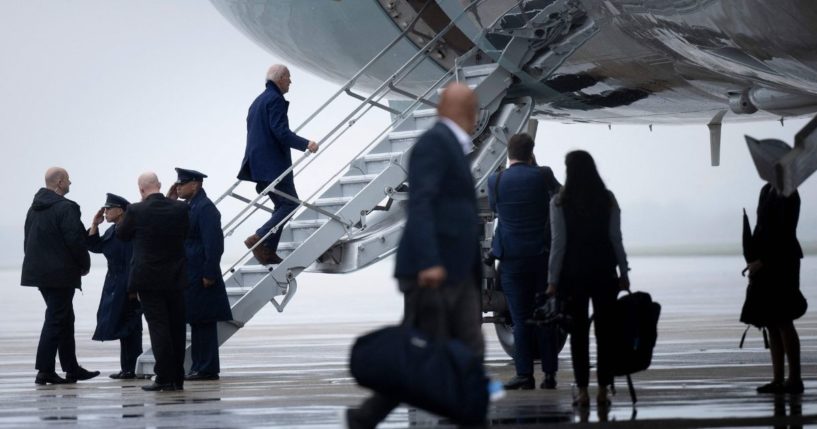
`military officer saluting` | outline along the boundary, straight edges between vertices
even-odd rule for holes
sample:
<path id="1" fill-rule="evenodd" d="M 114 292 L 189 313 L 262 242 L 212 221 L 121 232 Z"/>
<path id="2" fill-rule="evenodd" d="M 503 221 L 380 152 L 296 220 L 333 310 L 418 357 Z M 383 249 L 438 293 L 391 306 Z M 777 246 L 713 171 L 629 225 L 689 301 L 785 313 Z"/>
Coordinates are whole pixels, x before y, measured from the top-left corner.
<path id="1" fill-rule="evenodd" d="M 232 316 L 221 271 L 220 262 L 224 248 L 224 244 L 220 213 L 202 188 L 203 180 L 207 176 L 199 171 L 177 168 L 178 179 L 168 192 L 168 198 L 181 198 L 189 204 L 189 230 L 185 244 L 188 272 L 188 286 L 185 291 L 186 315 L 187 321 L 191 326 L 191 348 L 192 366 L 185 380 L 193 381 L 202 380 L 218 380 L 220 371 L 217 328 L 217 322 L 231 320 Z"/>
<path id="2" fill-rule="evenodd" d="M 126 199 L 108 192 L 105 204 L 94 216 L 86 241 L 89 251 L 103 254 L 107 261 L 108 270 L 105 279 L 97 315 L 97 325 L 92 339 L 98 341 L 108 341 L 118 339 L 120 343 L 120 372 L 109 376 L 114 379 L 135 379 L 135 367 L 138 356 L 142 353 L 142 333 L 141 308 L 135 292 L 129 293 L 127 289 L 132 255 L 132 244 L 121 240 L 115 236 L 116 227 L 123 218 L 129 203 Z M 100 235 L 99 226 L 104 219 L 113 225 Z"/>

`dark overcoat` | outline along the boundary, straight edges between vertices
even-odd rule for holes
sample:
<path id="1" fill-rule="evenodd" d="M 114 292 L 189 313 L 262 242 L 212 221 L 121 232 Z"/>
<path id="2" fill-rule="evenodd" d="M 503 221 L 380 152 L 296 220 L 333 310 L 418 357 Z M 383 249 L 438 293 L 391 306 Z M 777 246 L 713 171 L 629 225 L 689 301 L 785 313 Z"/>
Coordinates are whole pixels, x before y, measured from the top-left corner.
<path id="1" fill-rule="evenodd" d="M 421 270 L 440 265 L 447 271 L 446 284 L 457 284 L 472 278 L 479 278 L 479 223 L 473 177 L 462 148 L 452 131 L 443 123 L 439 122 L 421 136 L 411 152 L 409 166 L 409 195 L 406 225 L 397 250 L 395 277 L 414 279 Z"/>
<path id="2" fill-rule="evenodd" d="M 267 81 L 266 90 L 256 98 L 250 107 L 247 118 L 247 140 L 244 158 L 237 179 L 256 182 L 271 182 L 292 165 L 291 148 L 303 151 L 307 150 L 308 140 L 297 135 L 289 129 L 288 112 L 289 102 L 285 100 L 277 86 L 271 81 Z M 291 174 L 287 180 L 293 180 Z"/>
<path id="3" fill-rule="evenodd" d="M 21 279 L 21 285 L 42 288 L 81 288 L 81 276 L 87 273 L 90 267 L 90 260 L 85 241 L 86 231 L 80 219 L 80 208 L 76 203 L 46 188 L 41 188 L 36 194 L 26 216 L 24 231 L 24 256 Z"/>
<path id="4" fill-rule="evenodd" d="M 141 332 L 141 310 L 137 300 L 128 298 L 127 286 L 132 256 L 132 245 L 115 237 L 116 225 L 112 225 L 102 236 L 98 234 L 88 236 L 86 240 L 90 252 L 103 254 L 107 261 L 107 270 L 97 314 L 97 324 L 92 339 L 98 341 L 107 341 L 126 337 L 135 332 Z"/>
<path id="5" fill-rule="evenodd" d="M 199 323 L 231 320 L 232 316 L 221 271 L 220 263 L 224 248 L 224 239 L 222 230 L 220 213 L 202 188 L 189 202 L 190 210 L 190 225 L 185 243 L 185 248 L 187 260 L 187 274 L 188 286 L 185 291 L 187 323 Z M 202 282 L 203 277 L 215 280 L 215 285 L 204 289 Z"/>

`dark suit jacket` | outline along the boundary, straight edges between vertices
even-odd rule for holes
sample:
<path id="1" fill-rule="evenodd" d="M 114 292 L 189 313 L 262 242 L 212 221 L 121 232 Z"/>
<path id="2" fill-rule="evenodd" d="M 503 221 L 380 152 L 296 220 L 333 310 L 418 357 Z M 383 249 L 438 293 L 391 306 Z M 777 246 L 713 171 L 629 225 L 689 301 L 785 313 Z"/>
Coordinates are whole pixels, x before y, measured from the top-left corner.
<path id="1" fill-rule="evenodd" d="M 517 163 L 502 172 L 497 186 L 498 173 L 491 175 L 488 180 L 488 191 L 490 206 L 500 217 L 492 246 L 493 255 L 503 260 L 503 267 L 506 261 L 512 264 L 512 260 L 534 257 L 550 251 L 549 201 L 551 196 L 558 192 L 560 185 L 549 168 Z"/>
<path id="2" fill-rule="evenodd" d="M 760 260 L 767 264 L 782 261 L 800 260 L 804 255 L 796 235 L 801 203 L 799 193 L 795 191 L 791 196 L 785 197 L 778 193 L 768 182 L 761 190 L 757 212 L 757 222 L 753 233 L 752 248 L 755 258 Z"/>
<path id="3" fill-rule="evenodd" d="M 256 98 L 249 109 L 247 120 L 247 140 L 244 158 L 237 179 L 258 182 L 271 182 L 292 164 L 291 153 L 291 148 L 303 151 L 307 149 L 308 141 L 289 130 L 288 113 L 289 102 L 284 99 L 277 86 L 269 80 L 266 85 L 266 90 Z"/>
<path id="4" fill-rule="evenodd" d="M 171 200 L 158 193 L 149 195 L 143 202 L 131 204 L 128 208 L 123 219 L 116 229 L 116 236 L 125 241 L 133 241 L 133 255 L 128 286 L 128 291 L 140 291 L 182 289 L 186 286 L 187 275 L 184 243 L 189 228 L 188 205 L 182 202 Z"/>
<path id="5" fill-rule="evenodd" d="M 478 275 L 479 252 L 477 207 L 474 184 L 469 165 L 455 136 L 446 125 L 438 122 L 419 138 L 410 155 L 408 176 L 409 194 L 407 222 L 397 251 L 395 277 L 409 279 L 414 279 L 419 271 L 441 264 L 447 271 L 447 284 L 455 284 L 467 280 L 468 276 Z"/>

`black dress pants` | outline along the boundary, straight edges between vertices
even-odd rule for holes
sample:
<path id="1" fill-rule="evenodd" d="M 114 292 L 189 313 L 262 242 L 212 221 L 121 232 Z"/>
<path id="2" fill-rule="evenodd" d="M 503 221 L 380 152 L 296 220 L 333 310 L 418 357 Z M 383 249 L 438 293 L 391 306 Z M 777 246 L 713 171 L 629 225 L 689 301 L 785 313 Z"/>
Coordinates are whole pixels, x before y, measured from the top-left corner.
<path id="1" fill-rule="evenodd" d="M 609 364 L 609 359 L 612 321 L 611 320 L 613 307 L 617 298 L 618 288 L 614 281 L 604 280 L 599 282 L 595 288 L 576 293 L 568 294 L 568 309 L 573 319 L 573 325 L 570 333 L 571 355 L 574 374 L 576 385 L 581 388 L 588 388 L 590 363 L 589 352 L 589 334 L 590 322 L 588 306 L 591 301 L 593 306 L 593 323 L 595 331 L 597 350 L 597 377 L 599 386 L 610 386 L 613 382 L 613 376 Z"/>
<path id="2" fill-rule="evenodd" d="M 400 289 L 405 291 L 404 325 L 413 327 L 433 338 L 449 339 L 457 339 L 461 341 L 475 353 L 484 357 L 484 339 L 481 328 L 481 296 L 477 285 L 472 280 L 454 285 L 446 285 L 437 289 L 421 288 L 413 281 L 400 279 Z M 351 411 L 356 422 L 367 428 L 373 428 L 384 419 L 399 405 L 399 401 L 376 393 L 361 404 L 359 408 Z"/>
<path id="3" fill-rule="evenodd" d="M 173 383 L 179 386 L 183 386 L 184 380 L 184 365 L 186 341 L 185 307 L 183 290 L 155 291 L 140 291 L 139 296 L 148 326 L 153 354 L 155 359 L 154 373 L 156 374 L 155 382 L 159 384 Z"/>
<path id="4" fill-rule="evenodd" d="M 74 324 L 75 318 L 72 301 L 75 293 L 75 288 L 38 288 L 46 304 L 45 318 L 41 332 L 37 351 L 35 368 L 41 372 L 55 372 L 55 358 L 58 352 L 62 370 L 66 372 L 74 372 L 78 367 L 74 335 Z"/>

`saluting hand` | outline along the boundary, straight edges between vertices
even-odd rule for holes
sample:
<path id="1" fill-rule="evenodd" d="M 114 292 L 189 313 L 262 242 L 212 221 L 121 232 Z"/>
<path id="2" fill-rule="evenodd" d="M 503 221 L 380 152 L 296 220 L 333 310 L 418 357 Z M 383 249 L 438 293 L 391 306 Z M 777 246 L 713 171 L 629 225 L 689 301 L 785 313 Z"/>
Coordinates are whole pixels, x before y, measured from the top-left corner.
<path id="1" fill-rule="evenodd" d="M 166 195 L 166 198 L 174 200 L 178 200 L 178 189 L 177 191 L 178 184 L 174 183 L 169 189 Z"/>
<path id="2" fill-rule="evenodd" d="M 214 279 L 202 278 L 202 283 L 204 288 L 208 288 L 213 286 L 214 284 L 215 286 L 215 281 Z"/>
<path id="3" fill-rule="evenodd" d="M 319 147 L 319 146 L 315 141 L 309 141 L 307 148 L 311 153 L 316 153 Z"/>
<path id="4" fill-rule="evenodd" d="M 104 208 L 100 208 L 96 213 L 93 218 L 91 227 L 89 231 L 89 235 L 92 236 L 96 235 L 98 232 L 98 227 L 102 222 L 104 218 Z"/>

